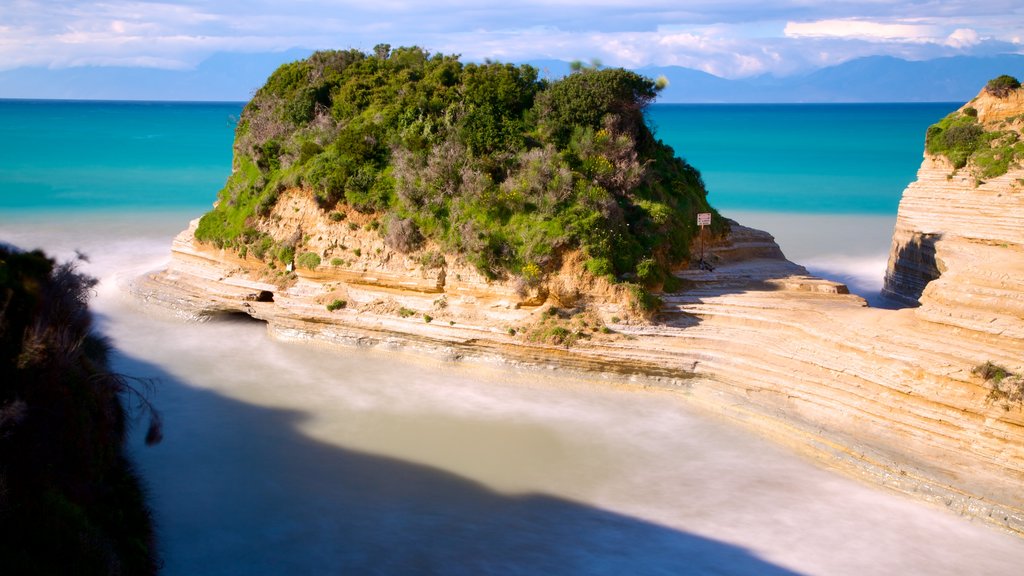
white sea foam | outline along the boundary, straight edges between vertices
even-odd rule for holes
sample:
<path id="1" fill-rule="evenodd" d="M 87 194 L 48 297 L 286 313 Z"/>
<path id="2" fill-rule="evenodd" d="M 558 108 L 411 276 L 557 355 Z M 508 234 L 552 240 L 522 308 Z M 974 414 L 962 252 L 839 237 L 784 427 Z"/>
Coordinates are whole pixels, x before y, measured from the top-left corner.
<path id="1" fill-rule="evenodd" d="M 118 368 L 133 375 L 159 378 L 152 399 L 165 415 L 166 441 L 146 449 L 136 440 L 135 455 L 151 488 L 168 575 L 320 573 L 577 574 L 1017 574 L 1024 561 L 1024 541 L 942 511 L 832 474 L 756 437 L 699 414 L 679 395 L 613 388 L 604 383 L 561 379 L 496 367 L 453 364 L 403 354 L 354 349 L 330 351 L 272 341 L 260 323 L 239 321 L 188 324 L 148 315 L 113 290 L 102 290 L 96 301 L 105 329 L 119 349 Z M 161 259 L 180 220 L 164 235 L 154 223 L 111 234 L 112 227 L 3 227 L 3 233 L 55 251 L 86 250 L 93 255 L 90 271 L 104 277 L 106 287 L 120 273 L 144 269 Z M 841 270 L 865 276 L 879 261 L 829 258 Z"/>

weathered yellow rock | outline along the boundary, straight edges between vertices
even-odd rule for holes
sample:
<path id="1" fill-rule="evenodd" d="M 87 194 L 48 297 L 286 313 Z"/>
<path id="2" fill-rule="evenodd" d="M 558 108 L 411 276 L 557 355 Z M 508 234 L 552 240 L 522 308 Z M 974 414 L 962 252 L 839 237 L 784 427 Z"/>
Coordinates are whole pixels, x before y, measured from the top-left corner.
<path id="1" fill-rule="evenodd" d="M 264 263 L 195 242 L 192 227 L 175 238 L 168 270 L 138 280 L 133 289 L 138 296 L 195 317 L 227 311 L 240 312 L 265 320 L 275 337 L 340 344 L 403 347 L 455 359 L 481 357 L 530 366 L 556 366 L 685 391 L 696 403 L 815 456 L 827 464 L 1024 534 L 1024 410 L 987 403 L 988 386 L 970 370 L 988 360 L 1024 372 L 1024 194 L 1014 183 L 1019 170 L 976 187 L 935 158 L 927 158 L 900 207 L 888 277 L 890 292 L 920 294 L 921 307 L 896 311 L 872 309 L 842 285 L 809 276 L 803 268 L 784 259 L 769 235 L 734 224 L 731 237 L 709 241 L 707 249 L 715 271 L 679 271 L 684 290 L 664 296 L 664 311 L 651 324 L 631 318 L 625 291 L 587 274 L 578 257 L 570 255 L 542 286 L 489 281 L 460 259 L 445 255 L 444 264 L 427 270 L 417 258 L 392 251 L 352 213 L 353 226 L 328 220 L 301 191 L 286 192 L 263 229 L 279 238 L 299 233 L 300 250 L 320 254 L 322 265 L 291 276 L 268 270 Z M 528 340 L 522 329 L 541 322 L 549 305 L 578 308 L 613 329 L 610 335 L 594 328 L 570 348 Z M 331 312 L 324 305 L 336 299 L 348 301 L 348 307 Z M 926 277 L 930 268 L 940 273 L 934 281 Z"/>

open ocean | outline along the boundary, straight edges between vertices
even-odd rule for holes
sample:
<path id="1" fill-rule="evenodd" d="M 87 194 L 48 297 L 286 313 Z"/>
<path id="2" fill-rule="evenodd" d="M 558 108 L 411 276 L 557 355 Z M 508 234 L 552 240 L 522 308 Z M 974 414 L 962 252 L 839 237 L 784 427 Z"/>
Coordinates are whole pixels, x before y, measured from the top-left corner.
<path id="1" fill-rule="evenodd" d="M 230 171 L 233 130 L 240 103 L 133 103 L 0 101 L 0 241 L 68 257 L 80 249 L 91 257 L 84 269 L 102 279 L 93 302 L 100 328 L 115 343 L 117 370 L 155 381 L 151 400 L 164 413 L 165 442 L 149 449 L 134 437 L 131 451 L 150 487 L 166 575 L 239 574 L 836 574 L 1019 574 L 1024 562 L 1024 541 L 948 512 L 845 478 L 693 409 L 682 396 L 486 366 L 448 364 L 401 353 L 353 349 L 329 351 L 270 340 L 259 322 L 225 321 L 193 324 L 155 314 L 134 302 L 120 289 L 125 280 L 166 263 L 171 237 L 209 207 Z M 899 197 L 920 164 L 925 129 L 957 104 L 870 105 L 655 105 L 648 113 L 657 134 L 702 171 L 713 204 L 727 216 L 774 233 L 788 256 L 814 270 L 843 280 L 868 297 L 879 287 Z"/>

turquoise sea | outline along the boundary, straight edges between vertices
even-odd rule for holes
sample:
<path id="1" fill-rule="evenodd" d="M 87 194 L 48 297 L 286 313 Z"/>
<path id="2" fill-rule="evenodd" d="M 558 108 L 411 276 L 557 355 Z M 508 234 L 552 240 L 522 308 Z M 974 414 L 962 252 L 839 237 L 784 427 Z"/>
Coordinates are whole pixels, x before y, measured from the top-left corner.
<path id="1" fill-rule="evenodd" d="M 959 104 L 918 104 L 796 105 L 653 105 L 647 114 L 657 136 L 673 146 L 677 153 L 702 171 L 713 205 L 723 211 L 738 211 L 894 215 L 901 190 L 912 180 L 921 157 L 924 130 Z M 234 124 L 243 106 L 239 103 L 157 103 L 6 100 L 0 104 L 0 209 L 40 211 L 189 208 L 203 210 L 209 205 L 229 172 Z"/>
<path id="2" fill-rule="evenodd" d="M 143 447 L 140 425 L 131 443 L 132 457 L 149 486 L 165 576 L 315 574 L 524 574 L 613 575 L 711 574 L 760 575 L 967 574 L 1017 575 L 1024 562 L 1024 541 L 941 509 L 842 476 L 703 412 L 683 394 L 642 390 L 624 381 L 576 379 L 497 364 L 454 363 L 389 349 L 323 349 L 271 339 L 262 323 L 235 319 L 196 323 L 169 316 L 126 295 L 125 283 L 166 263 L 172 237 L 208 208 L 230 171 L 232 131 L 241 103 L 210 104 L 0 101 L 0 241 L 69 258 L 79 250 L 90 257 L 81 267 L 101 280 L 91 302 L 99 328 L 115 345 L 114 369 L 152 383 L 150 400 L 163 414 L 165 440 L 155 447 Z M 774 233 L 788 255 L 814 271 L 847 280 L 865 295 L 878 288 L 901 190 L 915 177 L 926 127 L 954 108 L 955 104 L 834 106 L 654 106 L 648 114 L 659 135 L 702 171 L 713 203 L 727 216 Z"/>

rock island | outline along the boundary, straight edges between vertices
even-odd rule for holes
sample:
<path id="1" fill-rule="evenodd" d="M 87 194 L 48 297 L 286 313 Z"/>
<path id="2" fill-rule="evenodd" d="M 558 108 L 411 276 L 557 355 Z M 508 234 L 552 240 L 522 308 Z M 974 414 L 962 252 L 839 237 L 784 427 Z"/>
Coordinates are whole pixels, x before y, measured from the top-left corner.
<path id="1" fill-rule="evenodd" d="M 455 57 L 381 45 L 371 55 L 355 51 L 322 52 L 278 69 L 245 107 L 236 134 L 233 172 L 213 209 L 174 238 L 169 267 L 134 282 L 134 294 L 192 318 L 241 313 L 262 320 L 278 338 L 334 344 L 403 348 L 456 359 L 490 360 L 531 367 L 579 370 L 618 381 L 677 389 L 705 407 L 844 471 L 1024 535 L 1024 172 L 1023 168 L 1024 92 L 1012 78 L 995 79 L 971 102 L 930 128 L 921 169 L 901 200 L 885 284 L 885 295 L 903 306 L 896 310 L 873 309 L 838 283 L 814 277 L 785 258 L 771 236 L 726 219 L 708 205 L 701 175 L 647 129 L 642 112 L 663 85 L 625 70 L 580 68 L 563 80 L 543 80 L 532 67 L 493 63 L 463 64 Z M 712 213 L 704 252 L 709 266 L 699 266 L 697 213 Z"/>

